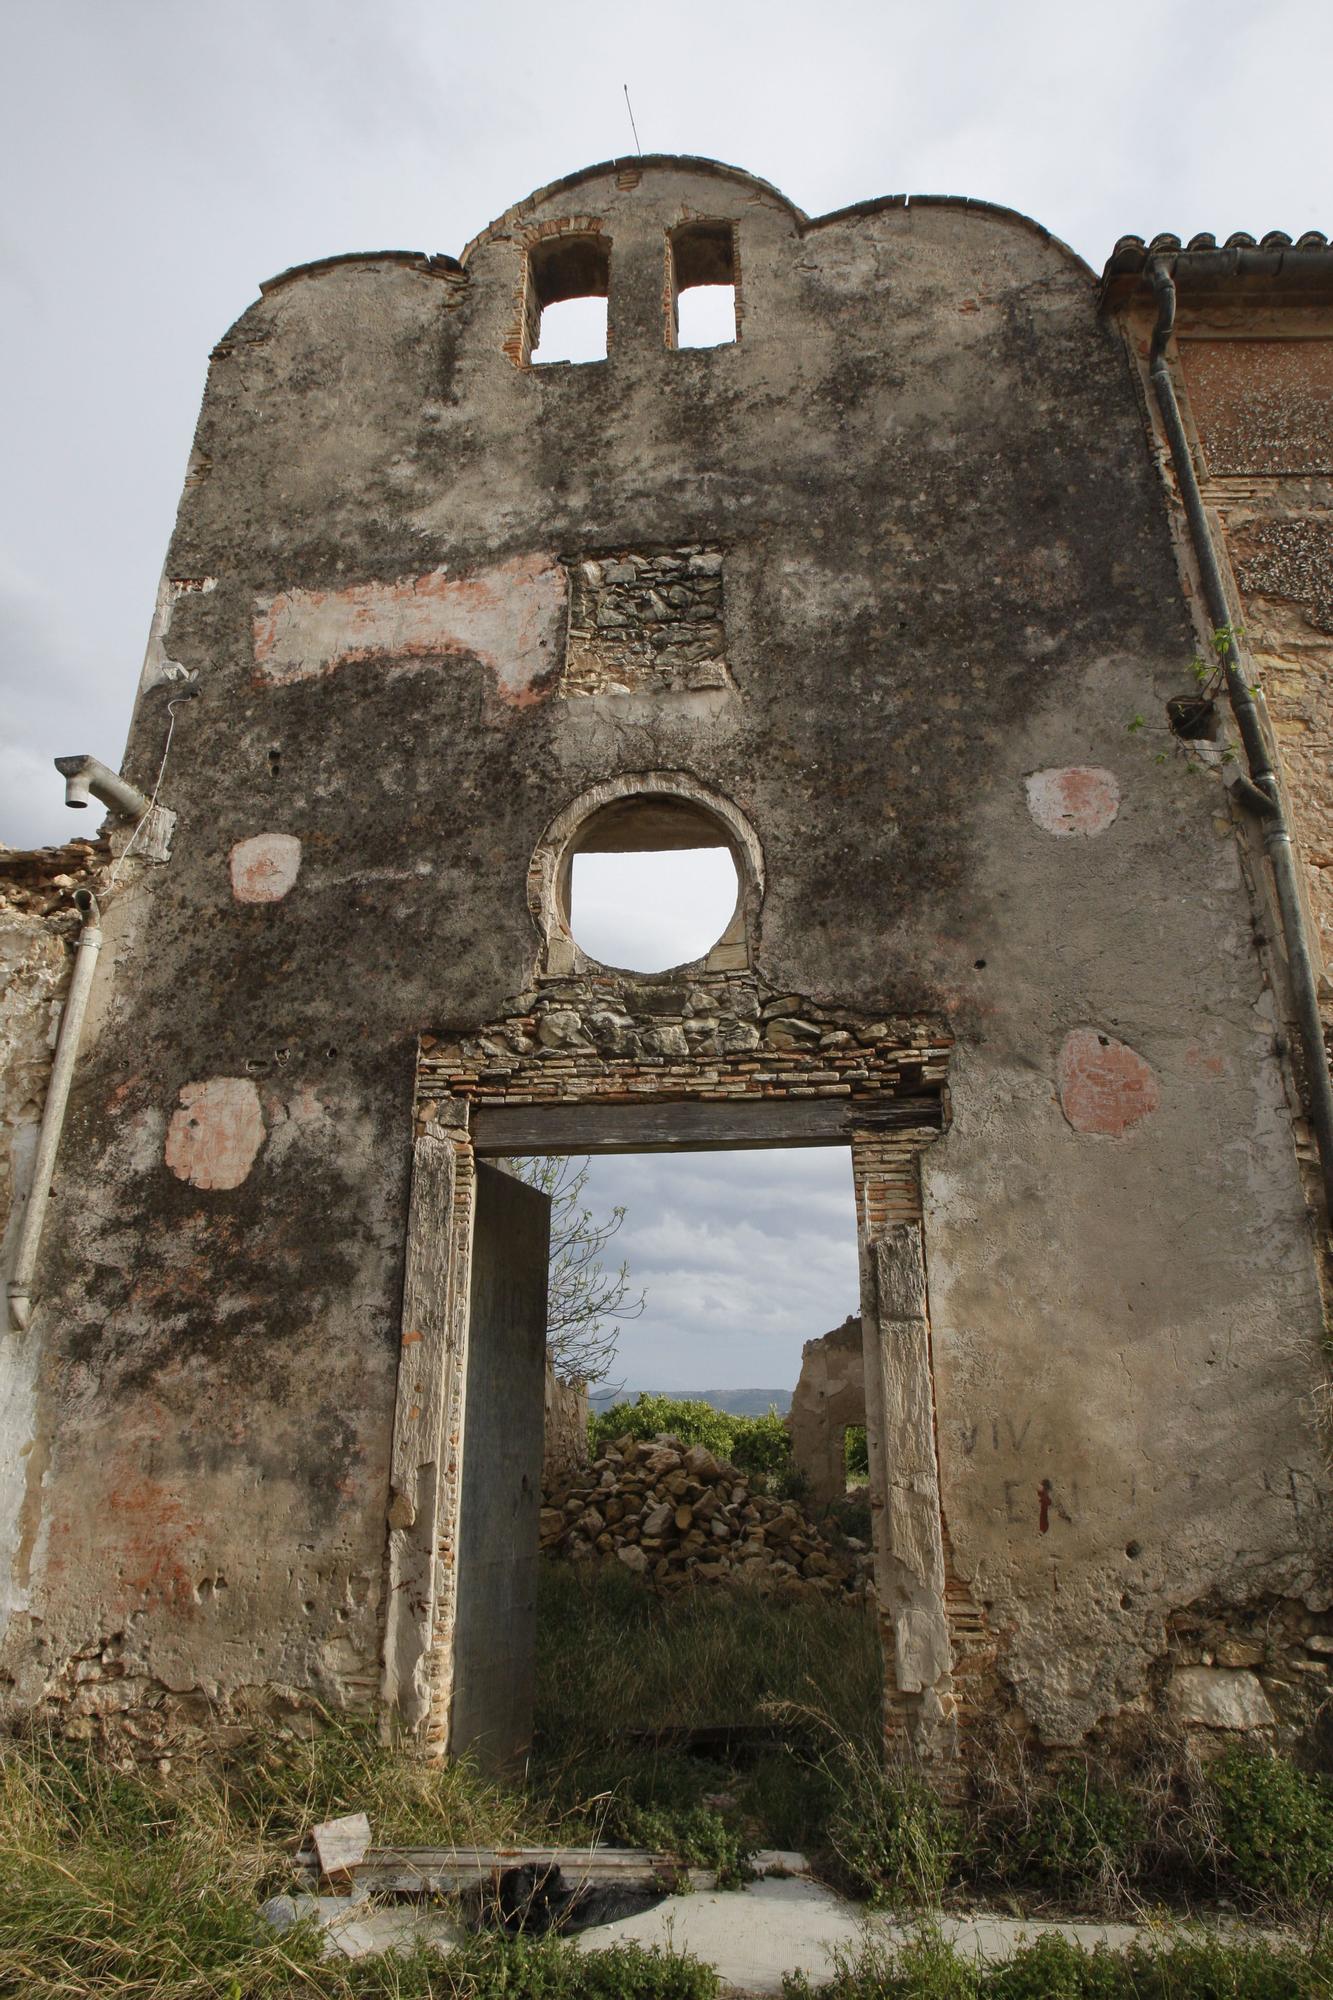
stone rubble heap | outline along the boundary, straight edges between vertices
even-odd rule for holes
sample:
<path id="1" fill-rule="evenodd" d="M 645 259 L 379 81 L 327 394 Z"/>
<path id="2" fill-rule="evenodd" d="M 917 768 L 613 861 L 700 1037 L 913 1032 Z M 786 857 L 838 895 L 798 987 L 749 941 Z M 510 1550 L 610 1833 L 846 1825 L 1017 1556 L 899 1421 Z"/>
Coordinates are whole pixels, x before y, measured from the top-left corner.
<path id="1" fill-rule="evenodd" d="M 697 1582 L 741 1583 L 784 1597 L 860 1598 L 872 1594 L 871 1558 L 864 1542 L 843 1535 L 832 1525 L 816 1526 L 798 1505 L 753 1491 L 737 1468 L 698 1446 L 688 1447 L 664 1433 L 648 1443 L 623 1436 L 592 1463 L 546 1494 L 540 1518 L 542 1551 L 549 1556 L 576 1561 L 616 1559 L 662 1588 Z"/>
<path id="2" fill-rule="evenodd" d="M 74 840 L 62 846 L 33 850 L 11 850 L 0 843 L 0 911 L 56 920 L 57 927 L 76 933 L 82 921 L 72 901 L 75 889 L 99 889 L 98 875 L 112 860 L 105 838 L 94 840 Z"/>

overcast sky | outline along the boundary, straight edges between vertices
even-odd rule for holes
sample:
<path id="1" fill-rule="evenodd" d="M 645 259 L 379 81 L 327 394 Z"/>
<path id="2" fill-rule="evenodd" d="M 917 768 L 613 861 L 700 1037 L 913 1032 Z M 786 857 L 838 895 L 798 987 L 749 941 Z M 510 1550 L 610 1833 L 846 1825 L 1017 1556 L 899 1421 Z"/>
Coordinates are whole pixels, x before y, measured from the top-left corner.
<path id="1" fill-rule="evenodd" d="M 628 1262 L 635 1287 L 646 1287 L 647 1307 L 641 1318 L 625 1323 L 610 1386 L 622 1381 L 628 1389 L 795 1388 L 803 1342 L 826 1332 L 859 1309 L 856 1230 L 850 1153 L 841 1147 L 789 1151 L 596 1157 L 591 1163 L 585 1199 L 600 1214 L 622 1203 L 628 1211 L 614 1250 Z"/>
<path id="2" fill-rule="evenodd" d="M 3 205 L 4 478 L 0 512 L 0 842 L 35 846 L 90 829 L 64 808 L 51 756 L 84 749 L 117 764 L 211 347 L 274 272 L 334 252 L 398 247 L 453 252 L 515 199 L 568 171 L 633 149 L 621 86 L 628 83 L 643 149 L 713 155 L 768 178 L 811 214 L 893 191 L 972 194 L 1031 213 L 1099 267 L 1122 232 L 1333 228 L 1329 79 L 1333 71 L 1333 9 L 1326 0 L 1119 0 L 1093 8 L 1070 0 L 844 0 L 835 8 L 778 0 L 469 4 L 416 0 L 0 0 L 0 199 Z M 712 1325 L 704 1297 L 737 1299 L 733 1238 L 690 1277 L 693 1325 Z M 775 1296 L 806 1300 L 802 1275 L 819 1262 L 787 1227 L 769 1236 Z M 719 1186 L 672 1214 L 701 1257 L 716 1234 Z M 831 1277 L 826 1311 L 807 1305 L 819 1332 L 850 1309 Z M 648 1256 L 670 1262 L 666 1213 Z"/>

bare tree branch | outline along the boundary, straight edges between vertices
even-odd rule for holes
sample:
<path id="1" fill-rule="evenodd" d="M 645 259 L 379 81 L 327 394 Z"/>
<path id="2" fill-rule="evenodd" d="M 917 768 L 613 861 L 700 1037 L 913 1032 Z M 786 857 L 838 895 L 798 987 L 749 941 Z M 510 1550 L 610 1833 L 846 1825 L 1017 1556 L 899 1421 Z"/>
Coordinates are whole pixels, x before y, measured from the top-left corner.
<path id="1" fill-rule="evenodd" d="M 559 1378 L 589 1385 L 606 1379 L 613 1367 L 622 1323 L 640 1316 L 646 1304 L 646 1292 L 633 1290 L 626 1261 L 611 1269 L 603 1261 L 604 1252 L 621 1227 L 626 1210 L 615 1206 L 604 1219 L 598 1219 L 583 1198 L 589 1171 L 588 1157 L 558 1155 L 501 1162 L 522 1181 L 546 1194 L 552 1202 L 548 1297 L 547 1344 Z"/>

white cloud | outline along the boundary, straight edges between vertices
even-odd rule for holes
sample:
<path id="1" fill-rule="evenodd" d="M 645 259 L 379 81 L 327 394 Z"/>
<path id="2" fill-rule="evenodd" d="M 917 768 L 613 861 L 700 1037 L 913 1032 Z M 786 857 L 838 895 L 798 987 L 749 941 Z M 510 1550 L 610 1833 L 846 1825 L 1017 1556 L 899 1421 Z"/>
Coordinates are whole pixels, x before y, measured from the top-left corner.
<path id="1" fill-rule="evenodd" d="M 850 1155 L 842 1148 L 773 1151 L 595 1158 L 590 1168 L 589 1197 L 598 1213 L 623 1202 L 628 1212 L 615 1251 L 628 1262 L 634 1286 L 647 1286 L 649 1304 L 642 1318 L 625 1325 L 616 1372 L 633 1387 L 794 1387 L 803 1345 L 859 1310 L 859 1284 Z"/>
<path id="2" fill-rule="evenodd" d="M 582 949 L 604 964 L 647 972 L 659 971 L 702 957 L 722 934 L 734 911 L 737 894 L 736 867 L 727 849 L 711 848 L 658 852 L 578 854 L 573 863 L 571 889 L 571 928 Z"/>
<path id="3" fill-rule="evenodd" d="M 86 831 L 89 818 L 66 813 L 51 756 L 84 748 L 114 763 L 120 752 L 212 344 L 278 269 L 335 251 L 402 246 L 454 252 L 516 199 L 574 169 L 633 149 L 621 86 L 628 83 L 644 149 L 712 154 L 772 180 L 812 214 L 893 191 L 967 193 L 1028 211 L 1098 267 L 1122 232 L 1328 227 L 1331 186 L 1326 90 L 1333 56 L 1333 10 L 1315 0 L 1279 0 L 1260 11 L 1234 0 L 1129 0 L 1101 10 L 1054 0 L 849 1 L 815 16 L 804 0 L 680 0 L 667 12 L 598 0 L 484 10 L 452 0 L 236 0 L 224 10 L 192 0 L 48 0 L 10 11 L 0 169 L 10 202 L 0 289 L 7 353 L 3 384 L 7 482 L 0 500 L 0 699 L 5 717 L 0 840 L 35 845 Z M 846 1154 L 816 1152 L 595 1162 L 596 1185 L 631 1204 L 624 1244 L 653 1291 L 648 1316 L 625 1332 L 624 1365 L 635 1381 L 671 1385 L 790 1384 L 802 1342 L 856 1309 L 855 1245 Z"/>
<path id="4" fill-rule="evenodd" d="M 1333 10 L 1312 0 L 1281 0 L 1259 12 L 1234 0 L 1128 0 L 1116 9 L 1070 7 L 1065 0 L 939 0 L 929 9 L 900 0 L 854 0 L 815 19 L 803 0 L 678 0 L 669 16 L 604 0 L 571 0 L 558 16 L 529 0 L 491 11 L 433 0 L 239 0 L 223 11 L 192 0 L 54 0 L 11 12 L 0 171 L 10 199 L 0 297 L 6 332 L 6 487 L 0 498 L 0 550 L 65 617 L 60 659 L 77 672 L 80 710 L 98 725 L 97 753 L 114 760 L 126 723 L 212 344 L 278 269 L 335 251 L 399 246 L 454 251 L 530 188 L 633 147 L 621 86 L 628 83 L 644 149 L 712 154 L 773 180 L 811 213 L 893 191 L 969 193 L 1031 212 L 1098 266 L 1124 231 L 1326 226 L 1332 189 L 1325 94 L 1333 53 Z M 69 690 L 47 660 L 18 708 L 6 705 L 7 737 L 32 758 L 56 754 L 67 729 Z M 55 838 L 46 812 L 19 794 L 0 803 L 0 837 L 19 844 Z M 1253 144 L 1255 105 L 1269 107 Z"/>

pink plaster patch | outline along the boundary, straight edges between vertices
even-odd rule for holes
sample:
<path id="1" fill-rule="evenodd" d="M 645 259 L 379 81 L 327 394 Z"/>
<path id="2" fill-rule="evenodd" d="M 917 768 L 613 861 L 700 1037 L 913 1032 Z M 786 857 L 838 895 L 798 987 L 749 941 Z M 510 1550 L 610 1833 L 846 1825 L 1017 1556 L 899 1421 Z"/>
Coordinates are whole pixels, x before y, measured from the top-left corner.
<path id="1" fill-rule="evenodd" d="M 1161 1093 L 1154 1071 L 1131 1047 L 1092 1028 L 1073 1029 L 1062 1044 L 1058 1064 L 1058 1085 L 1061 1107 L 1071 1127 L 1077 1132 L 1119 1136 L 1158 1107 Z"/>
<path id="2" fill-rule="evenodd" d="M 441 569 L 422 577 L 355 585 L 337 590 L 294 589 L 257 602 L 253 625 L 257 671 L 266 682 L 283 684 L 319 676 L 345 664 L 374 660 L 390 664 L 471 654 L 492 671 L 500 698 L 517 707 L 529 705 L 547 692 L 543 682 L 559 661 L 566 588 L 564 568 L 548 554 L 534 552 L 457 579 Z"/>
<path id="3" fill-rule="evenodd" d="M 180 1108 L 173 1114 L 166 1134 L 165 1162 L 176 1176 L 201 1189 L 232 1189 L 246 1179 L 266 1135 L 257 1088 L 249 1078 L 219 1077 L 185 1085 L 180 1092 Z"/>
<path id="4" fill-rule="evenodd" d="M 1109 770 L 1093 767 L 1066 767 L 1043 770 L 1030 774 L 1025 781 L 1029 811 L 1036 824 L 1055 837 L 1090 836 L 1103 832 L 1115 821 L 1120 801 L 1119 783 Z"/>
<path id="5" fill-rule="evenodd" d="M 298 837 L 282 833 L 262 833 L 238 842 L 231 848 L 229 860 L 233 895 L 240 902 L 264 903 L 282 900 L 297 880 L 301 857 L 301 843 Z"/>

